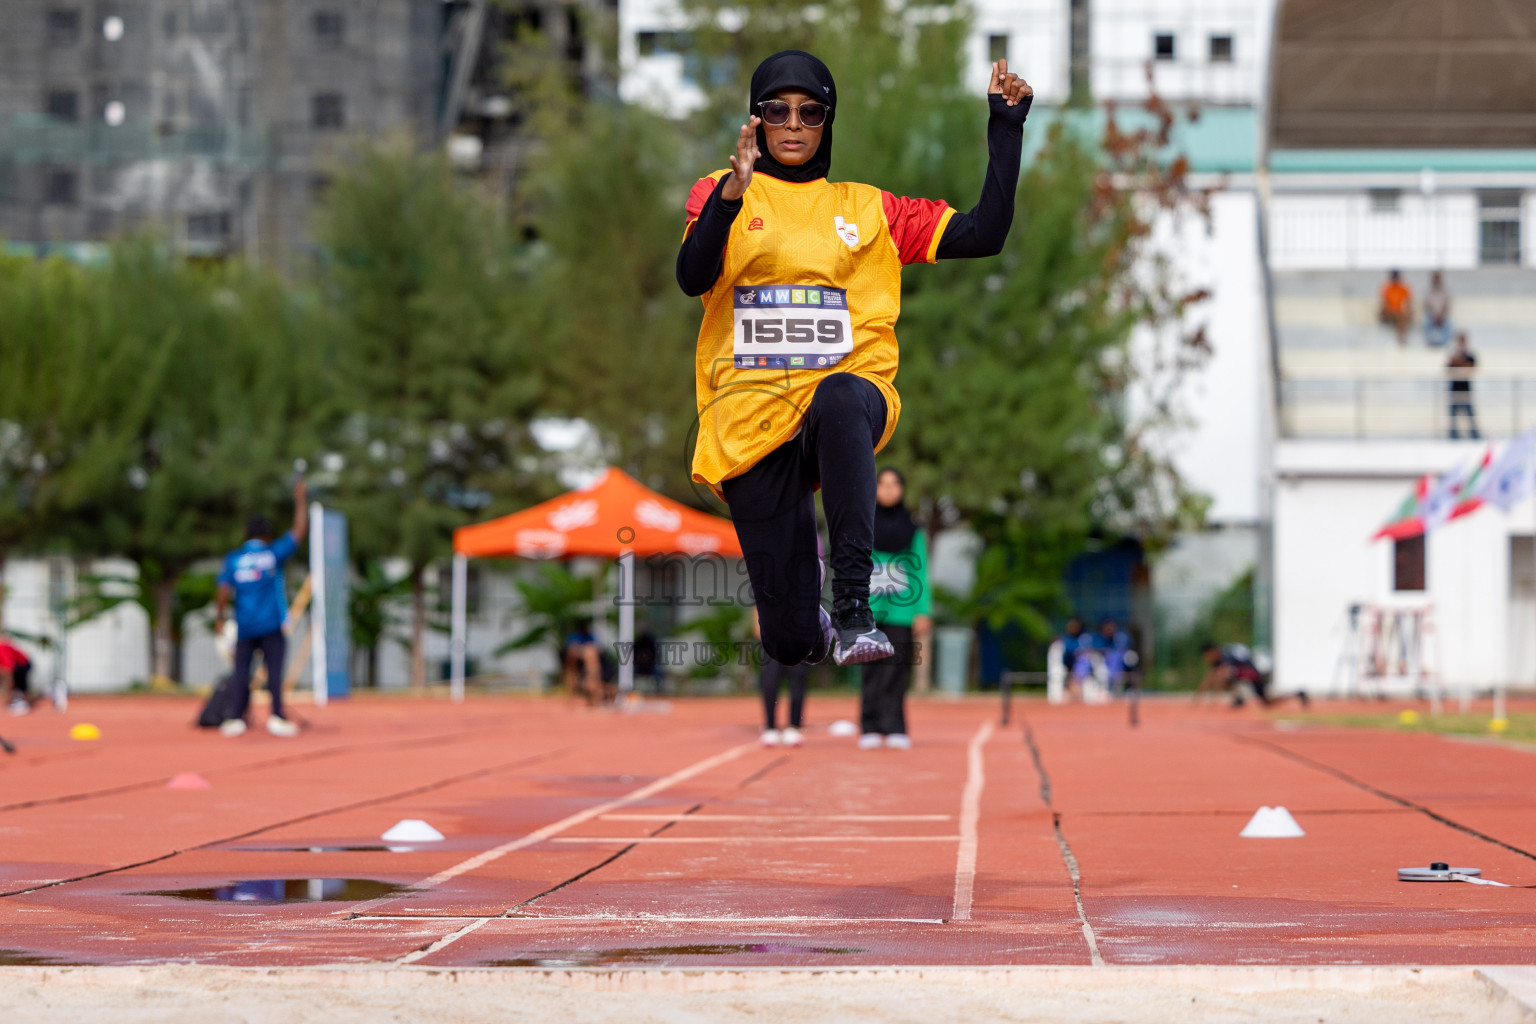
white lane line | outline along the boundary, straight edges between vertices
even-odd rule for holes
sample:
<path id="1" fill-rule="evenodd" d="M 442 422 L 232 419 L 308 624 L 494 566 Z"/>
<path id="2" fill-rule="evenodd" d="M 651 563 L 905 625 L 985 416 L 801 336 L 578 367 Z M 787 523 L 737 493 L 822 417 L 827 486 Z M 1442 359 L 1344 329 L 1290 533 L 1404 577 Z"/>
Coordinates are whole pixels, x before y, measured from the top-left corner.
<path id="1" fill-rule="evenodd" d="M 805 923 L 834 925 L 899 923 L 943 925 L 945 921 L 941 918 L 859 917 L 846 918 L 811 915 L 757 916 L 682 916 L 638 913 L 620 916 L 598 914 L 586 915 L 541 915 L 527 914 L 497 915 L 474 918 L 458 915 L 439 917 L 409 915 L 367 914 L 359 918 L 371 921 L 421 922 L 439 920 L 474 920 L 477 928 L 490 921 L 555 923 L 596 921 L 621 923 L 628 922 L 696 924 L 766 924 Z M 431 949 L 441 948 L 441 944 L 435 944 Z M 424 957 L 428 951 L 422 951 Z"/>
<path id="2" fill-rule="evenodd" d="M 604 836 L 554 838 L 550 842 L 572 844 L 612 844 L 617 845 L 644 844 L 769 843 L 851 843 L 874 842 L 957 842 L 963 838 L 957 835 L 910 836 L 882 836 L 860 835 L 832 836 L 799 836 L 760 835 L 746 836 L 674 837 L 670 836 L 638 837 Z"/>
<path id="3" fill-rule="evenodd" d="M 624 796 L 583 810 L 517 839 L 485 851 L 440 871 L 415 885 L 415 889 L 430 889 L 467 872 L 475 870 L 514 852 L 547 840 L 564 831 L 622 807 L 637 802 L 727 763 L 753 750 L 761 749 L 759 744 L 749 742 L 731 748 L 650 783 Z M 478 929 L 489 919 L 479 919 L 424 948 L 413 951 L 398 959 L 396 963 L 412 963 L 439 950 Z M 367 906 L 354 907 L 354 914 L 365 912 Z"/>
<path id="4" fill-rule="evenodd" d="M 744 821 L 748 822 L 789 821 L 889 822 L 948 821 L 954 817 L 947 814 L 831 815 L 764 814 L 760 815 L 736 814 L 619 814 L 603 814 L 603 820 L 643 821 L 686 821 L 690 822 L 721 821 Z"/>
<path id="5" fill-rule="evenodd" d="M 990 719 L 982 725 L 969 743 L 967 777 L 961 800 L 960 832 L 955 875 L 954 907 L 951 919 L 957 921 L 970 921 L 975 880 L 978 849 L 978 828 L 981 798 L 985 783 L 985 774 L 983 748 L 994 730 Z"/>

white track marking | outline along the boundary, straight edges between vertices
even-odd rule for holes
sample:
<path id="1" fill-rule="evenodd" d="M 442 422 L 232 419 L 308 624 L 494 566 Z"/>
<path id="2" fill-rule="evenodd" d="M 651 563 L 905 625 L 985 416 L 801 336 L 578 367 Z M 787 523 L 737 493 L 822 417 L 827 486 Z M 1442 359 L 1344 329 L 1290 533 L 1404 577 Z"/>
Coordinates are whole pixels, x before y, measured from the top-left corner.
<path id="1" fill-rule="evenodd" d="M 957 856 L 952 921 L 969 921 L 971 915 L 978 849 L 978 828 L 981 798 L 985 783 L 985 774 L 983 748 L 993 732 L 993 724 L 988 720 L 978 730 L 968 745 L 968 772 L 961 803 L 959 846 Z"/>
<path id="2" fill-rule="evenodd" d="M 745 743 L 657 780 L 627 795 L 576 813 L 517 839 L 483 852 L 439 872 L 418 884 L 415 888 L 431 888 L 451 879 L 484 866 L 508 854 L 550 839 L 562 832 L 619 808 L 644 799 L 720 766 L 754 749 L 762 749 L 757 744 Z"/>
<path id="3" fill-rule="evenodd" d="M 689 822 L 736 821 L 756 822 L 783 821 L 893 822 L 948 821 L 954 817 L 948 814 L 828 815 L 765 814 L 761 815 L 731 814 L 629 814 L 619 813 L 602 815 L 603 820 L 644 821 L 685 821 Z"/>
<path id="4" fill-rule="evenodd" d="M 416 884 L 413 888 L 423 890 L 433 888 L 462 874 L 478 869 L 511 853 L 547 840 L 568 829 L 653 795 L 729 762 L 753 750 L 763 749 L 756 743 L 744 743 L 652 782 L 623 797 L 617 798 L 576 813 L 517 839 L 478 854 L 441 871 Z M 395 961 L 402 964 L 414 962 L 451 944 L 481 927 L 490 918 L 481 918 L 474 921 L 432 944 L 407 954 Z M 354 908 L 354 915 L 366 911 L 366 905 Z"/>
<path id="5" fill-rule="evenodd" d="M 605 836 L 554 838 L 550 842 L 570 844 L 697 844 L 720 843 L 851 843 L 874 842 L 957 842 L 963 838 L 957 835 L 911 836 L 879 836 L 857 835 L 829 836 L 796 836 L 765 835 L 753 836 L 675 837 L 670 836 L 638 837 Z"/>

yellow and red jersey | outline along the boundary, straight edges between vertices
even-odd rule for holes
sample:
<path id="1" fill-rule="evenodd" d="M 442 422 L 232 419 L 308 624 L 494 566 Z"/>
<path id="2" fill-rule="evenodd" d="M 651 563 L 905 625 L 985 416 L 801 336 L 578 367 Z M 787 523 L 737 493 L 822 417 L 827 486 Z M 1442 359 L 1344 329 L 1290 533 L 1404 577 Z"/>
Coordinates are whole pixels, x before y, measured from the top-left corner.
<path id="1" fill-rule="evenodd" d="M 820 180 L 796 184 L 761 173 L 754 175 L 729 234 L 721 276 L 702 297 L 705 311 L 697 342 L 696 379 L 699 428 L 692 469 L 694 479 L 718 489 L 720 482 L 742 474 L 795 434 L 819 382 L 830 372 L 853 372 L 877 385 L 885 399 L 889 415 L 877 451 L 887 443 L 899 418 L 900 402 L 894 384 L 899 359 L 895 326 L 900 310 L 900 270 L 906 263 L 934 262 L 944 229 L 955 211 L 943 202 L 897 197 L 868 185 Z M 686 238 L 715 187 L 730 171 L 718 171 L 696 183 L 688 199 Z"/>

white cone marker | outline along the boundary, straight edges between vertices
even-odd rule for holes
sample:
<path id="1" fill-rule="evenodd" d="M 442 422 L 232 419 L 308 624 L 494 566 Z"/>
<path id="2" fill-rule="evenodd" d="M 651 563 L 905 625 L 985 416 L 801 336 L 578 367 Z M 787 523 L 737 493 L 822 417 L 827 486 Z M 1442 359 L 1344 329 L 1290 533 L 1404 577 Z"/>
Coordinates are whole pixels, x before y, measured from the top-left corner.
<path id="1" fill-rule="evenodd" d="M 1241 832 L 1240 837 L 1257 838 L 1286 838 L 1303 837 L 1305 833 L 1285 806 L 1265 807 L 1259 808 Z"/>
<path id="2" fill-rule="evenodd" d="M 387 842 L 421 842 L 440 841 L 444 839 L 444 835 L 421 819 L 404 819 L 397 823 L 380 837 Z"/>

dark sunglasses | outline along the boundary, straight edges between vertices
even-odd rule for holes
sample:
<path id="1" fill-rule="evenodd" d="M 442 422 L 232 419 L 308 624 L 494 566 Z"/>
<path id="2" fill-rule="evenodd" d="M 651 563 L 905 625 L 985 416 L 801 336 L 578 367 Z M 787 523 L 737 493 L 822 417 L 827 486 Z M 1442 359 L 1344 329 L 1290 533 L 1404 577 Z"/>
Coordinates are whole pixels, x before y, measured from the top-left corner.
<path id="1" fill-rule="evenodd" d="M 830 105 L 814 101 L 803 102 L 797 108 L 782 100 L 769 100 L 758 103 L 763 123 L 777 127 L 787 124 L 792 110 L 798 111 L 800 123 L 807 128 L 816 128 L 824 124 L 831 109 Z"/>

